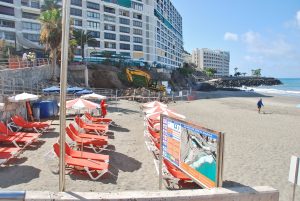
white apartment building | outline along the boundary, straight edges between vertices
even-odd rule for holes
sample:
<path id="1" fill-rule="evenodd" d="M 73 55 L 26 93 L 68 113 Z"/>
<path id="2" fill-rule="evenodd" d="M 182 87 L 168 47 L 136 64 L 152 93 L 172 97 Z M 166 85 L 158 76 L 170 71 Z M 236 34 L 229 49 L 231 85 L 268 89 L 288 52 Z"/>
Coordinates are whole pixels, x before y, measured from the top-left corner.
<path id="1" fill-rule="evenodd" d="M 110 51 L 114 54 L 119 54 L 130 57 L 137 60 L 142 60 L 158 66 L 164 66 L 168 68 L 176 68 L 182 66 L 182 53 L 183 49 L 182 32 L 182 17 L 173 5 L 171 0 L 70 0 L 71 4 L 70 12 L 70 16 L 73 22 L 72 26 L 76 29 L 91 33 L 97 41 L 96 45 L 86 45 L 84 52 L 85 56 L 89 57 L 92 52 Z M 39 42 L 40 23 L 37 19 L 40 13 L 40 7 L 43 1 L 35 0 L 0 0 L 0 39 L 13 43 L 27 47 L 40 47 Z M 81 55 L 79 46 L 76 52 L 77 56 Z"/>
<path id="2" fill-rule="evenodd" d="M 200 70 L 204 70 L 206 68 L 212 68 L 216 70 L 217 71 L 216 76 L 229 76 L 230 58 L 230 52 L 226 51 L 218 50 L 214 50 L 205 48 L 199 49 L 198 48 L 192 51 L 192 62 L 196 64 L 198 69 Z"/>

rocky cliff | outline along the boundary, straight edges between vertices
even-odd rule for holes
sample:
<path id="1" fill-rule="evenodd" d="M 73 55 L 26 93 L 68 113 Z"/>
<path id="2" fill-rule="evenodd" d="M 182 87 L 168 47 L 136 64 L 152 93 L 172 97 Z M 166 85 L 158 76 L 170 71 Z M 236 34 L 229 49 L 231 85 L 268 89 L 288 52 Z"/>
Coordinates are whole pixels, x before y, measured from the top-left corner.
<path id="1" fill-rule="evenodd" d="M 208 81 L 210 82 L 208 83 L 217 88 L 239 87 L 245 86 L 249 87 L 254 86 L 259 86 L 263 85 L 267 86 L 278 85 L 282 84 L 281 81 L 275 78 L 263 77 L 230 77 L 226 78 L 221 78 Z"/>

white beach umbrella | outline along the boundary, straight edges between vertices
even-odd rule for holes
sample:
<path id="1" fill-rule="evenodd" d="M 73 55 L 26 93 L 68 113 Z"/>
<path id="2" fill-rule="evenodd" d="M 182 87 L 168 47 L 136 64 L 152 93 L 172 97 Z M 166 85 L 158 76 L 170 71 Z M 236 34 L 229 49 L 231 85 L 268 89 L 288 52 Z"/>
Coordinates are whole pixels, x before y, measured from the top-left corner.
<path id="1" fill-rule="evenodd" d="M 105 96 L 94 93 L 90 94 L 83 95 L 79 98 L 85 99 L 92 100 L 100 100 L 107 99 L 107 97 Z"/>
<path id="2" fill-rule="evenodd" d="M 20 94 L 19 94 L 8 98 L 9 101 L 12 102 L 20 102 L 33 101 L 38 99 L 40 97 L 37 95 L 26 93 L 25 92 Z"/>
<path id="3" fill-rule="evenodd" d="M 147 114 L 150 114 L 158 112 L 161 112 L 167 110 L 167 108 L 165 107 L 157 106 L 152 108 L 147 108 L 143 111 Z"/>
<path id="4" fill-rule="evenodd" d="M 73 109 L 77 110 L 88 109 L 90 110 L 99 108 L 99 104 L 97 104 L 93 102 L 79 98 L 72 100 L 66 102 L 66 108 L 69 109 Z"/>
<path id="5" fill-rule="evenodd" d="M 182 119 L 183 119 L 187 118 L 183 115 L 177 113 L 171 110 L 167 109 L 164 111 L 158 112 L 146 115 L 147 118 L 155 121 L 160 121 L 160 115 L 162 114 L 166 115 L 170 117 Z"/>
<path id="6" fill-rule="evenodd" d="M 168 108 L 166 107 L 168 106 L 158 101 L 152 101 L 154 102 L 149 102 L 142 105 L 144 108 L 152 108 L 157 106 L 162 107 Z"/>

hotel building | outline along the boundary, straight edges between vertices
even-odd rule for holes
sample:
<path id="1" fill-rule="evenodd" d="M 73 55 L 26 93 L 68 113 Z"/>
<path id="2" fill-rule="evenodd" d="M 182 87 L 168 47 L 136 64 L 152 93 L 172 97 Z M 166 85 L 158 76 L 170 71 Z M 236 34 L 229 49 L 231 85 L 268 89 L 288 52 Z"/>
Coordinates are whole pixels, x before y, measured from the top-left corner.
<path id="1" fill-rule="evenodd" d="M 183 49 L 182 30 L 182 18 L 170 0 L 70 0 L 71 4 L 70 15 L 72 26 L 76 29 L 88 32 L 98 41 L 95 45 L 88 44 L 84 49 L 85 56 L 89 57 L 92 52 L 110 51 L 115 54 L 119 54 L 130 57 L 137 60 L 142 60 L 158 66 L 164 66 L 168 68 L 176 68 L 182 66 L 182 53 Z M 40 24 L 37 19 L 40 14 L 40 8 L 43 1 L 35 0 L 0 0 L 0 39 L 29 48 L 36 48 L 40 47 L 39 40 Z M 79 47 L 76 53 L 79 57 L 81 51 Z"/>
<path id="2" fill-rule="evenodd" d="M 198 70 L 203 70 L 206 68 L 212 68 L 216 70 L 217 71 L 216 76 L 229 76 L 230 58 L 230 52 L 226 51 L 218 50 L 214 50 L 205 48 L 199 49 L 198 48 L 192 51 L 192 62 L 196 64 Z"/>

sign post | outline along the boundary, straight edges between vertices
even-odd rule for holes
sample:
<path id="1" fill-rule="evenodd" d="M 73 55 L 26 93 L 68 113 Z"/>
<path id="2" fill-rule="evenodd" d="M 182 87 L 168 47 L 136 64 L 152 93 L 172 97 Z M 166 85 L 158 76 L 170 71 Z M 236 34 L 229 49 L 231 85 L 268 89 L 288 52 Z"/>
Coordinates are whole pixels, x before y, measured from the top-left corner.
<path id="1" fill-rule="evenodd" d="M 163 169 L 163 164 L 164 160 L 169 162 L 187 175 L 199 185 L 204 188 L 213 188 L 222 186 L 223 159 L 224 141 L 224 134 L 220 132 L 215 131 L 187 122 L 164 115 L 161 115 L 160 121 L 161 129 L 160 137 L 159 176 L 159 188 L 162 189 Z"/>
<path id="2" fill-rule="evenodd" d="M 293 190 L 292 201 L 295 201 L 295 197 L 296 187 L 297 184 L 300 185 L 300 179 L 299 168 L 300 158 L 295 156 L 292 156 L 291 159 L 290 167 L 289 178 L 288 180 L 295 185 L 293 185 Z"/>

